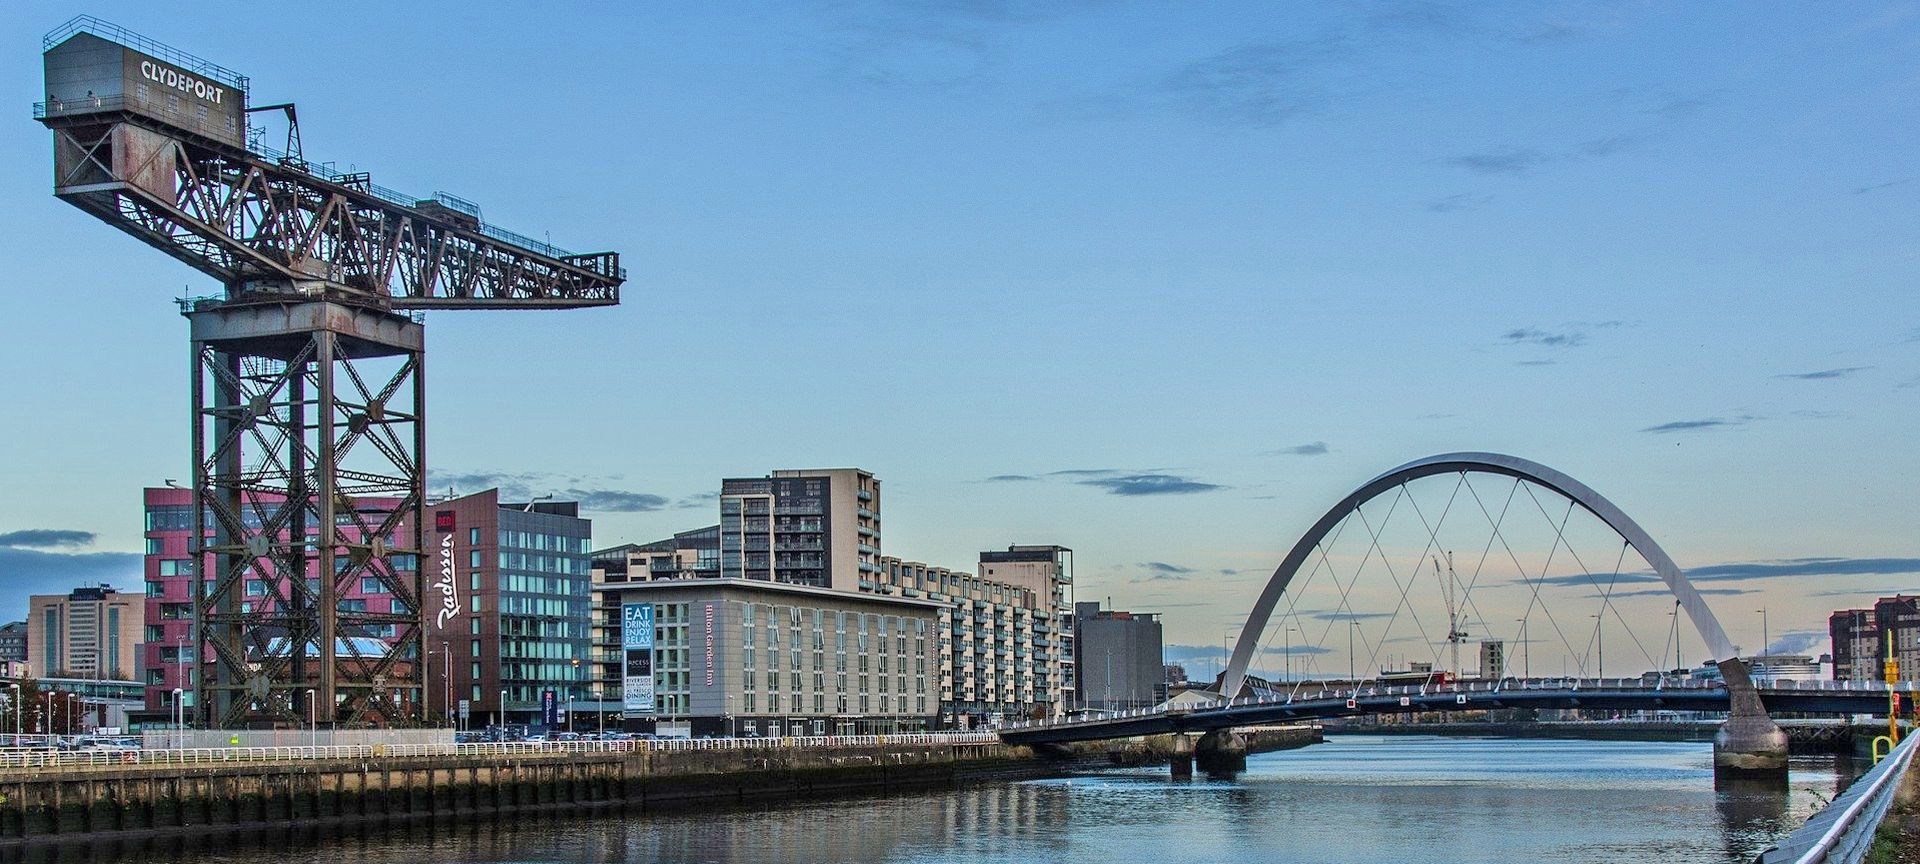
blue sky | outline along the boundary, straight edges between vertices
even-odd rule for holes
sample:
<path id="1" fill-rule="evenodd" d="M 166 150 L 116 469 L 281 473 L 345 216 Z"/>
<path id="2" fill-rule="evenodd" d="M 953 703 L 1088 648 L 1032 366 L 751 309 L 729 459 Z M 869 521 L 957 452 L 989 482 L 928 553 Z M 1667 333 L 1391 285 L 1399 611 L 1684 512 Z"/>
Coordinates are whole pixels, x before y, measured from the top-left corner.
<path id="1" fill-rule="evenodd" d="M 479 202 L 491 222 L 577 250 L 618 249 L 632 277 L 616 310 L 430 314 L 431 456 L 436 478 L 577 494 L 596 504 L 597 541 L 646 540 L 713 521 L 717 479 L 785 467 L 861 465 L 887 483 L 886 552 L 959 568 L 1007 542 L 1061 542 L 1078 550 L 1082 595 L 1168 613 L 1170 644 L 1213 645 L 1296 536 L 1345 491 L 1388 466 L 1449 449 L 1510 451 L 1568 471 L 1616 499 L 1690 568 L 1832 557 L 1839 564 L 1750 583 L 1779 631 L 1823 628 L 1825 611 L 1916 583 L 1920 301 L 1914 300 L 1920 13 L 1912 4 L 1474 4 L 806 3 L 687 8 L 666 4 L 331 4 L 323 18 L 261 5 L 98 2 L 85 10 L 252 76 L 254 102 L 297 100 L 308 154 L 410 192 L 448 191 Z M 30 2 L 0 9 L 3 65 L 20 113 L 0 131 L 0 256 L 7 264 L 7 447 L 0 455 L 0 562 L 11 597 L 122 568 L 139 548 L 139 488 L 187 474 L 185 327 L 170 298 L 216 290 L 206 279 L 50 197 L 48 134 L 27 116 L 39 79 L 39 37 L 76 10 Z M 1723 613 L 1738 642 L 1758 643 L 1755 615 Z"/>

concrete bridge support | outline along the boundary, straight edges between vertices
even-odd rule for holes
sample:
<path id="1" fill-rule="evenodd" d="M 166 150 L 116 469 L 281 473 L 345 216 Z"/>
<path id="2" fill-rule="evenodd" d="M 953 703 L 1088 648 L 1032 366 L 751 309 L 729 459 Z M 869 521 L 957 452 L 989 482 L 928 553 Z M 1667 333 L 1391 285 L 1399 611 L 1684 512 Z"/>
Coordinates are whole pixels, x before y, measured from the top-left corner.
<path id="1" fill-rule="evenodd" d="M 1788 736 L 1771 719 L 1754 688 L 1744 662 L 1736 658 L 1721 661 L 1718 667 L 1727 686 L 1730 707 L 1729 716 L 1714 737 L 1714 763 L 1716 776 L 1741 777 L 1784 775 L 1787 770 Z"/>
<path id="2" fill-rule="evenodd" d="M 1215 729 L 1203 735 L 1195 745 L 1195 760 L 1200 770 L 1209 773 L 1235 773 L 1245 770 L 1249 748 L 1246 739 L 1232 729 Z"/>
<path id="3" fill-rule="evenodd" d="M 1189 733 L 1175 732 L 1171 737 L 1168 759 L 1172 778 L 1191 778 L 1194 768 L 1195 738 Z"/>

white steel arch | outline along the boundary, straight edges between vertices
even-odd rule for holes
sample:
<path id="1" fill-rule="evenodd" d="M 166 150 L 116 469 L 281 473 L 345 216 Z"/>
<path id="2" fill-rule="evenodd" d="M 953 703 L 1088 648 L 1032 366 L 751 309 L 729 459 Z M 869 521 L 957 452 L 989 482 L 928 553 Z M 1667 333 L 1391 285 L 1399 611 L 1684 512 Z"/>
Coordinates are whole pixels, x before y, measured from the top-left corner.
<path id="1" fill-rule="evenodd" d="M 1613 503 L 1579 481 L 1539 463 L 1509 455 L 1483 452 L 1461 452 L 1436 455 L 1406 463 L 1367 482 L 1329 510 L 1294 546 L 1270 578 L 1247 619 L 1221 683 L 1221 694 L 1230 699 L 1238 694 L 1269 619 L 1286 588 L 1315 547 L 1348 515 L 1371 498 L 1417 478 L 1454 473 L 1487 473 L 1508 476 L 1540 485 L 1563 495 L 1607 524 L 1647 561 L 1675 597 L 1716 659 L 1733 659 L 1737 652 L 1705 601 L 1666 552 L 1644 530 Z"/>

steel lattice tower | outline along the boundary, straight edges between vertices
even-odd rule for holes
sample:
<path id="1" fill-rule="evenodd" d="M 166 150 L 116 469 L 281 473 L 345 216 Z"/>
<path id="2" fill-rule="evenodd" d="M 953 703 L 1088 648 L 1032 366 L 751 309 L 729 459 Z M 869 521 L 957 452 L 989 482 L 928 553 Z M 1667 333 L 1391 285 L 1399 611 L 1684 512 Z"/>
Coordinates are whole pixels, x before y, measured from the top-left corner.
<path id="1" fill-rule="evenodd" d="M 566 308 L 615 305 L 624 276 L 616 252 L 575 255 L 481 222 L 478 208 L 449 195 L 420 200 L 374 184 L 366 173 L 342 174 L 303 160 L 292 105 L 247 108 L 248 78 L 95 19 L 82 16 L 46 36 L 46 98 L 34 115 L 54 132 L 54 195 L 214 278 L 225 289 L 219 297 L 181 303 L 192 337 L 192 434 L 197 586 L 194 592 L 198 714 L 209 726 L 318 722 L 323 725 L 405 724 L 424 719 L 424 573 L 425 415 L 423 326 L 408 310 Z M 248 140 L 249 110 L 285 111 L 289 126 L 287 153 Z M 342 608 L 339 596 L 360 579 L 375 579 L 395 600 L 389 613 Z"/>

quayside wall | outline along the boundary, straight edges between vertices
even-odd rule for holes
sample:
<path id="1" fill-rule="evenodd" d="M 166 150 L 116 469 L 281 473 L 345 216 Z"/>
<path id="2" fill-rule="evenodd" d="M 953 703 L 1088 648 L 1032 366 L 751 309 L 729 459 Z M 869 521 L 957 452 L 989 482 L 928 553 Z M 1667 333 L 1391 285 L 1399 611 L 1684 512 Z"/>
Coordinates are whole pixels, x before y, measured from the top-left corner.
<path id="1" fill-rule="evenodd" d="M 1404 735 L 1430 735 L 1454 737 L 1487 737 L 1553 739 L 1711 742 L 1719 725 L 1717 721 L 1690 723 L 1660 722 L 1514 722 L 1399 723 L 1328 723 L 1325 728 L 1327 734 Z M 1885 734 L 1885 725 L 1856 725 L 1825 723 L 1798 723 L 1788 720 L 1779 724 L 1788 735 L 1791 753 L 1828 753 L 1867 752 L 1864 748 L 1874 735 Z"/>
<path id="2" fill-rule="evenodd" d="M 879 743 L 842 746 L 717 749 L 482 752 L 421 755 L 360 754 L 340 757 L 248 758 L 245 751 L 194 762 L 0 767 L 0 842 L 9 844 L 215 828 L 583 809 L 606 806 L 648 809 L 771 798 L 806 799 L 856 792 L 943 785 L 970 779 L 1033 776 L 1047 770 L 1028 748 L 992 743 Z"/>

